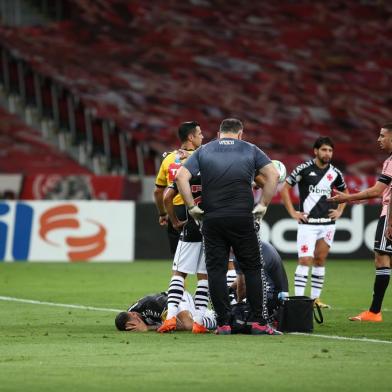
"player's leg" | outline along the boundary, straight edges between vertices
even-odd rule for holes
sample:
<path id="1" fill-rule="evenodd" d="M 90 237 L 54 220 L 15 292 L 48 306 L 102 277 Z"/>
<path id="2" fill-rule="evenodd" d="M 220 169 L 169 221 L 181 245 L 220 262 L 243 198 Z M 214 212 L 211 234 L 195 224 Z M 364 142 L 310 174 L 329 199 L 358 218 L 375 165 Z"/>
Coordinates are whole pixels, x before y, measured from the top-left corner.
<path id="1" fill-rule="evenodd" d="M 382 318 L 381 309 L 384 296 L 390 280 L 391 270 L 392 242 L 385 237 L 386 223 L 385 215 L 379 219 L 376 231 L 374 247 L 375 255 L 375 276 L 373 292 L 373 297 L 371 305 L 368 311 L 363 312 L 356 316 L 348 318 L 352 321 L 362 321 L 381 322 Z"/>
<path id="2" fill-rule="evenodd" d="M 230 245 L 225 238 L 225 233 L 226 229 L 225 224 L 226 220 L 222 218 L 216 218 L 203 221 L 202 231 L 204 240 L 205 250 L 206 264 L 208 275 L 208 280 L 211 300 L 217 316 L 218 331 L 224 333 L 224 329 L 230 328 L 219 328 L 229 326 L 231 310 L 228 295 L 228 289 L 226 281 L 227 263 L 229 257 Z"/>
<path id="3" fill-rule="evenodd" d="M 315 251 L 315 255 L 313 261 L 311 276 L 311 298 L 316 300 L 319 306 L 323 308 L 330 308 L 330 306 L 321 302 L 319 298 L 320 298 L 324 283 L 325 277 L 325 266 L 328 253 L 329 253 L 330 247 L 325 241 L 324 239 L 319 239 L 316 243 Z"/>
<path id="4" fill-rule="evenodd" d="M 334 225 L 320 225 L 316 228 L 318 229 L 317 236 L 317 240 L 314 253 L 314 257 L 311 275 L 311 298 L 322 308 L 330 308 L 330 306 L 322 302 L 321 302 L 320 298 L 324 283 L 325 278 L 326 264 L 327 257 L 333 242 L 333 239 L 335 234 L 336 226 Z"/>
<path id="5" fill-rule="evenodd" d="M 178 312 L 178 308 L 183 296 L 185 289 L 185 279 L 188 274 L 181 269 L 183 262 L 187 258 L 188 254 L 188 247 L 180 240 L 177 247 L 173 262 L 173 266 L 172 268 L 173 272 L 171 280 L 169 285 L 168 292 L 168 297 L 167 314 L 166 319 L 161 326 L 157 331 L 162 333 L 172 331 L 176 329 L 176 317 Z"/>
<path id="6" fill-rule="evenodd" d="M 198 282 L 194 297 L 194 300 L 196 311 L 194 318 L 194 322 L 199 325 L 202 325 L 202 321 L 205 313 L 208 307 L 209 299 L 208 277 L 206 273 L 197 273 Z M 205 261 L 204 264 L 204 272 L 205 270 Z M 197 328 L 197 325 L 194 326 Z"/>
<path id="7" fill-rule="evenodd" d="M 268 314 L 263 305 L 267 298 L 266 288 L 262 279 L 263 267 L 261 263 L 261 244 L 256 233 L 253 218 L 238 218 L 235 220 L 232 218 L 229 226 L 228 224 L 229 237 L 240 268 L 245 277 L 246 298 L 251 310 L 248 317 L 247 323 L 250 327 L 252 335 L 280 335 L 281 333 L 270 327 L 267 322 Z"/>
<path id="8" fill-rule="evenodd" d="M 234 255 L 232 251 L 231 250 L 228 264 L 228 270 L 226 275 L 227 281 L 227 286 L 230 287 L 231 287 L 235 280 L 237 276 L 234 264 Z"/>
<path id="9" fill-rule="evenodd" d="M 297 239 L 298 264 L 295 271 L 295 280 L 294 278 L 295 294 L 297 296 L 304 296 L 309 273 L 310 266 L 312 265 L 313 261 L 315 245 L 317 240 L 317 236 L 316 229 L 314 225 L 298 224 Z"/>

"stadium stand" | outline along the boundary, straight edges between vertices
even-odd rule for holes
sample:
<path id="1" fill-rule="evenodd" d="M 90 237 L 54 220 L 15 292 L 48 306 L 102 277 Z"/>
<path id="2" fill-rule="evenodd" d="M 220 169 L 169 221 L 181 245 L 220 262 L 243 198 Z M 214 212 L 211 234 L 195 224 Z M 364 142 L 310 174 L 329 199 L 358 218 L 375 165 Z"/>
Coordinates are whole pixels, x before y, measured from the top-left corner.
<path id="1" fill-rule="evenodd" d="M 67 19 L 44 26 L 22 27 L 0 27 L 0 43 L 2 50 L 1 80 L 8 92 L 19 94 L 27 104 L 37 105 L 42 115 L 53 118 L 58 126 L 69 131 L 73 145 L 84 143 L 90 156 L 105 155 L 108 172 L 121 166 L 126 174 L 154 174 L 160 153 L 176 145 L 175 129 L 180 122 L 190 119 L 199 120 L 208 139 L 212 139 L 222 118 L 235 115 L 245 121 L 248 140 L 257 144 L 277 159 L 284 161 L 289 170 L 309 156 L 314 138 L 320 134 L 329 134 L 337 142 L 336 155 L 343 170 L 355 174 L 373 174 L 380 162 L 375 141 L 380 123 L 392 119 L 392 97 L 390 88 L 392 75 L 392 4 L 388 2 L 356 1 L 300 2 L 287 1 L 255 3 L 240 1 L 197 0 L 162 2 L 110 0 L 68 0 L 63 2 Z"/>
<path id="2" fill-rule="evenodd" d="M 45 142 L 37 131 L 29 127 L 16 116 L 0 108 L 0 149 L 1 153 L 0 166 L 0 173 L 17 173 L 25 175 L 47 174 L 68 175 L 74 175 L 91 174 L 91 172 L 64 153 L 57 148 Z"/>

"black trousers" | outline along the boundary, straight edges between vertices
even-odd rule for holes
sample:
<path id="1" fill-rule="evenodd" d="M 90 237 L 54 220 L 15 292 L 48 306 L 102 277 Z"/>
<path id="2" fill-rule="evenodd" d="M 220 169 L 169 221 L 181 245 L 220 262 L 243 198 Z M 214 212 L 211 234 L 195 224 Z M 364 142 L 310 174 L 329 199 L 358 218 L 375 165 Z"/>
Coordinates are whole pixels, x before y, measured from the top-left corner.
<path id="1" fill-rule="evenodd" d="M 208 275 L 209 287 L 211 300 L 215 311 L 217 315 L 217 322 L 219 326 L 229 324 L 231 311 L 226 280 L 226 276 L 230 247 L 232 247 L 241 269 L 245 275 L 246 291 L 247 300 L 251 309 L 251 313 L 248 321 L 255 321 L 264 323 L 262 315 L 263 290 L 261 276 L 261 262 L 260 251 L 252 217 L 225 217 L 223 218 L 214 218 L 208 219 L 203 222 L 202 231 L 204 239 L 207 271 Z"/>

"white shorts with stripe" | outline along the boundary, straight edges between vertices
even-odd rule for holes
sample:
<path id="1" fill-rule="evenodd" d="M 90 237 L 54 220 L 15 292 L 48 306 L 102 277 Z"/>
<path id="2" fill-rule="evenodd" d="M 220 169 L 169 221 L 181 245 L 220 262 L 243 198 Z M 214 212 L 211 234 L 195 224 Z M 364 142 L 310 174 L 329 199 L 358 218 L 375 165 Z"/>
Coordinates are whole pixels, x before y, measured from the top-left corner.
<path id="1" fill-rule="evenodd" d="M 331 247 L 333 240 L 336 228 L 335 224 L 327 225 L 319 225 L 303 224 L 299 224 L 297 234 L 297 245 L 298 257 L 314 257 L 314 252 L 316 243 L 319 239 L 323 239 L 329 247 Z"/>
<path id="2" fill-rule="evenodd" d="M 173 262 L 172 270 L 184 273 L 190 274 L 194 274 L 199 273 L 205 274 L 207 273 L 205 261 L 204 251 L 202 242 L 186 242 L 179 240 Z"/>

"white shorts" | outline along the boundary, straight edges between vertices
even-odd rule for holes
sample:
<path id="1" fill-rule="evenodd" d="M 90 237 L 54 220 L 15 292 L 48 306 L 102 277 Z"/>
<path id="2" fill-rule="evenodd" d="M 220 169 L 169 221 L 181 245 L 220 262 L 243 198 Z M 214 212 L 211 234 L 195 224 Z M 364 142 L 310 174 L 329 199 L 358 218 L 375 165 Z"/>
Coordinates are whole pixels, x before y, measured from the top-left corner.
<path id="1" fill-rule="evenodd" d="M 335 224 L 329 225 L 321 225 L 299 224 L 297 234 L 297 245 L 298 257 L 314 257 L 314 253 L 316 242 L 320 239 L 324 239 L 328 246 L 331 247 L 333 240 L 336 228 Z"/>
<path id="2" fill-rule="evenodd" d="M 204 251 L 202 242 L 184 242 L 179 240 L 173 262 L 172 270 L 184 273 L 190 274 L 194 274 L 199 273 L 205 274 L 207 273 L 205 261 Z"/>

